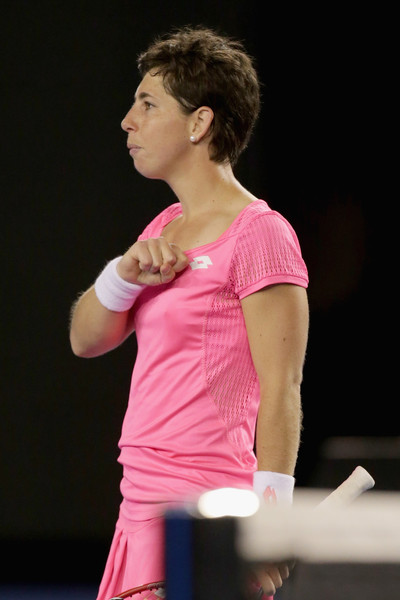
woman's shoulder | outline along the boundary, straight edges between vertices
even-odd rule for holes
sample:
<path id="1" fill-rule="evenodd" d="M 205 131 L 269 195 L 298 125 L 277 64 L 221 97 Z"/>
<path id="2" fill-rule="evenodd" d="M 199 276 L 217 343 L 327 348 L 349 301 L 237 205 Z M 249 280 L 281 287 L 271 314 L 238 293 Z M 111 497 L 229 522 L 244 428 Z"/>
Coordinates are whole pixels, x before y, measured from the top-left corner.
<path id="1" fill-rule="evenodd" d="M 281 239 L 288 239 L 295 240 L 298 244 L 296 232 L 291 224 L 280 212 L 270 207 L 266 201 L 260 199 L 254 201 L 247 205 L 238 216 L 230 229 L 230 234 L 236 236 L 239 241 L 250 236 L 254 240 L 257 238 L 271 241 Z"/>
<path id="2" fill-rule="evenodd" d="M 281 222 L 289 225 L 287 219 L 278 211 L 270 207 L 266 201 L 262 199 L 257 199 L 250 203 L 241 211 L 236 220 L 238 227 L 241 228 L 245 227 L 254 220 L 261 218 L 265 224 L 266 227 L 268 223 L 272 224 L 275 222 Z"/>
<path id="3" fill-rule="evenodd" d="M 237 216 L 232 224 L 231 231 L 237 233 L 245 228 L 253 221 L 261 216 L 273 213 L 267 203 L 267 202 L 261 199 L 256 199 L 246 205 L 240 212 Z"/>

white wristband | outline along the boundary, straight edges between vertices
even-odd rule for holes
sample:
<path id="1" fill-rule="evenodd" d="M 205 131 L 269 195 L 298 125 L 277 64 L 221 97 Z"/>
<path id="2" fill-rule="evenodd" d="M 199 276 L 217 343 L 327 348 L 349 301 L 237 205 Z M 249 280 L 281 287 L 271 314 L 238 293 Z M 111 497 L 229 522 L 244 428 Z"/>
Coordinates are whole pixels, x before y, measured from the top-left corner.
<path id="1" fill-rule="evenodd" d="M 268 502 L 275 502 L 281 505 L 285 504 L 287 505 L 292 504 L 293 498 L 293 493 L 295 481 L 294 477 L 289 475 L 275 472 L 265 471 L 256 471 L 253 475 L 253 490 L 258 496 L 263 497 Z"/>
<path id="2" fill-rule="evenodd" d="M 97 278 L 94 286 L 97 297 L 102 305 L 108 309 L 117 312 L 123 312 L 129 310 L 133 305 L 136 299 L 145 286 L 139 284 L 131 283 L 121 278 L 117 271 L 116 267 L 123 256 L 119 256 L 109 262 Z"/>

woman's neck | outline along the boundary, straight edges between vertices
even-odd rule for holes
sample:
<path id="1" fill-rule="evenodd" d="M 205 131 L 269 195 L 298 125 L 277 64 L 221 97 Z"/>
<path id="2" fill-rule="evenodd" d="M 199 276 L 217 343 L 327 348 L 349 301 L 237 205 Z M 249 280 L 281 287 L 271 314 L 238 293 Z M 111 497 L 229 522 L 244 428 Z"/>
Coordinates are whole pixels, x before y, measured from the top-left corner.
<path id="1" fill-rule="evenodd" d="M 209 161 L 201 167 L 197 164 L 182 176 L 169 185 L 181 203 L 183 219 L 191 220 L 202 214 L 213 213 L 223 211 L 234 211 L 248 203 L 256 198 L 242 186 L 236 178 L 230 165 L 223 165 Z"/>

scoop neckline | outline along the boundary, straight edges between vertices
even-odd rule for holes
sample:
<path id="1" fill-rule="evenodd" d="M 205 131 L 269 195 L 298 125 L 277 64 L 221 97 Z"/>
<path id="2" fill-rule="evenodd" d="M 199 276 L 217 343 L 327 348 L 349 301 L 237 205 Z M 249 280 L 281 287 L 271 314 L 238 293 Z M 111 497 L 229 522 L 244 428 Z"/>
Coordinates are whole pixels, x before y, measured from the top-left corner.
<path id="1" fill-rule="evenodd" d="M 256 204 L 262 203 L 268 207 L 267 202 L 261 199 L 257 199 L 250 202 L 241 210 L 229 226 L 217 239 L 211 242 L 198 246 L 185 250 L 183 252 L 188 253 L 194 252 L 199 250 L 213 245 L 219 242 L 224 238 L 228 236 L 231 230 L 237 222 L 250 207 Z M 160 229 L 160 235 L 164 228 L 178 216 L 182 213 L 182 208 L 179 202 L 170 206 L 171 209 L 175 207 L 177 211 L 172 218 L 167 221 L 162 223 Z"/>

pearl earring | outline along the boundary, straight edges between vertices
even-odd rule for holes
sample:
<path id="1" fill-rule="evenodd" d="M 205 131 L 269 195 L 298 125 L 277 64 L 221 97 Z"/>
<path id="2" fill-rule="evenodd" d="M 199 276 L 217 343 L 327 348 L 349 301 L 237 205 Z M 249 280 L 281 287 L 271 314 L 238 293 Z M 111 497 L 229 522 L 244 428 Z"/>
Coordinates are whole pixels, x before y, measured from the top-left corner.
<path id="1" fill-rule="evenodd" d="M 193 135 L 190 136 L 190 140 L 193 144 L 196 140 L 196 137 Z"/>

